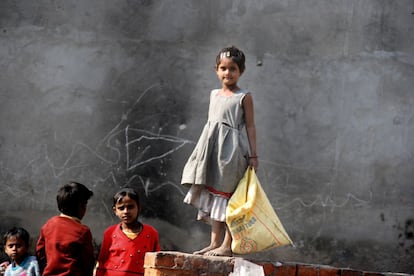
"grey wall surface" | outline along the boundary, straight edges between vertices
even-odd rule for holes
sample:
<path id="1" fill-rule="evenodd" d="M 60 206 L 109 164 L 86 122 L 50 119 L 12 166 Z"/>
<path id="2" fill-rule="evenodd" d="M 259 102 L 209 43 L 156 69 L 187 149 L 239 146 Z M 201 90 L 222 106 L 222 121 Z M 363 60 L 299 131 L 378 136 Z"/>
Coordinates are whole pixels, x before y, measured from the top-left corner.
<path id="1" fill-rule="evenodd" d="M 259 178 L 282 222 L 295 243 L 295 247 L 283 247 L 247 257 L 259 259 L 316 263 L 367 270 L 414 273 L 414 30 L 414 2 L 410 0 L 317 0 L 211 1 L 93 0 L 83 1 L 61 0 L 2 0 L 0 6 L 0 231 L 15 225 L 26 227 L 35 239 L 42 224 L 57 211 L 55 197 L 57 189 L 69 179 L 83 182 L 94 191 L 84 223 L 90 226 L 98 245 L 106 227 L 117 222 L 111 210 L 111 197 L 121 186 L 132 185 L 141 191 L 145 208 L 141 219 L 158 228 L 164 249 L 191 252 L 209 243 L 209 227 L 195 221 L 195 210 L 181 203 L 186 190 L 180 186 L 181 170 L 197 139 L 206 119 L 210 90 L 220 86 L 213 69 L 215 56 L 220 48 L 233 43 L 243 49 L 247 57 L 247 69 L 239 84 L 254 94 L 260 159 Z"/>

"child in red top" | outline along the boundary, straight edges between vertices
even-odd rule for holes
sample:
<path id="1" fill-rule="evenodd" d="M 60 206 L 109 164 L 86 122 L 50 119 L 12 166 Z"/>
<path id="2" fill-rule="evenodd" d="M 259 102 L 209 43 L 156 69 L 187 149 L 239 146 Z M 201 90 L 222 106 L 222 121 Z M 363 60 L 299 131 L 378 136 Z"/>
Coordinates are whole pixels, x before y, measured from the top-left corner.
<path id="1" fill-rule="evenodd" d="M 95 262 L 91 230 L 86 226 L 80 223 L 85 214 L 87 207 L 87 202 L 94 193 L 82 184 L 75 182 L 70 182 L 59 189 L 57 196 L 57 200 L 58 208 L 61 212 L 61 214 L 50 219 L 42 226 L 36 248 L 36 253 L 43 276 L 51 275 L 58 276 L 68 275 L 73 276 L 87 276 L 92 275 Z"/>
<path id="2" fill-rule="evenodd" d="M 157 230 L 151 226 L 138 221 L 138 217 L 141 207 L 139 197 L 136 191 L 130 188 L 124 188 L 115 195 L 113 199 L 113 209 L 116 216 L 120 219 L 121 223 L 109 227 L 105 230 L 97 265 L 96 276 L 113 276 L 144 275 L 144 258 L 146 252 L 160 251 L 159 238 Z"/>

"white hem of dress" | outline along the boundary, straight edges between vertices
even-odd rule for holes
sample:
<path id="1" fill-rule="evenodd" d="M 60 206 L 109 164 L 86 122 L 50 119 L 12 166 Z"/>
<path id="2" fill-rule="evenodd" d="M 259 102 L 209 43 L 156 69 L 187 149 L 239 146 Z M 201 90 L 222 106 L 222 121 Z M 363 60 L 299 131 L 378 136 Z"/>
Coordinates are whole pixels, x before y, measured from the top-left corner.
<path id="1" fill-rule="evenodd" d="M 191 205 L 198 209 L 197 220 L 200 220 L 210 224 L 212 220 L 223 222 L 227 221 L 226 220 L 226 210 L 228 202 L 228 199 L 220 195 L 214 194 L 210 192 L 206 189 L 204 185 L 201 188 L 200 196 L 196 196 L 196 190 L 198 185 L 192 185 L 190 189 L 187 193 L 183 201 L 187 204 Z"/>

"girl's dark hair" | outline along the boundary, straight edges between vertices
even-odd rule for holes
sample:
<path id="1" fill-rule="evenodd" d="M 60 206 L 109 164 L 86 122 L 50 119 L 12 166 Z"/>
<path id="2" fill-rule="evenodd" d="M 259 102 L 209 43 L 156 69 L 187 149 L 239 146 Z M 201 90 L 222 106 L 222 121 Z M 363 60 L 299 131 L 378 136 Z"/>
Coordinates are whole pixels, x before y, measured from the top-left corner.
<path id="1" fill-rule="evenodd" d="M 18 238 L 23 240 L 28 248 L 29 246 L 30 236 L 28 232 L 28 231 L 23 228 L 19 227 L 13 227 L 13 228 L 6 232 L 3 237 L 3 245 L 6 245 L 8 239 L 12 237 Z"/>
<path id="2" fill-rule="evenodd" d="M 124 188 L 117 192 L 113 198 L 113 207 L 115 207 L 117 203 L 119 203 L 123 198 L 127 196 L 136 202 L 139 209 L 141 207 L 138 193 L 135 189 L 131 188 Z"/>
<path id="3" fill-rule="evenodd" d="M 87 187 L 80 183 L 71 181 L 63 186 L 58 190 L 56 198 L 59 211 L 66 215 L 75 217 L 79 217 L 80 207 L 87 204 L 87 201 L 93 196 L 93 192 L 87 188 Z"/>
<path id="4" fill-rule="evenodd" d="M 220 51 L 216 57 L 216 68 L 219 66 L 221 59 L 225 57 L 230 58 L 237 64 L 241 73 L 243 73 L 245 69 L 245 56 L 243 52 L 236 47 L 234 46 L 230 46 L 222 49 Z"/>

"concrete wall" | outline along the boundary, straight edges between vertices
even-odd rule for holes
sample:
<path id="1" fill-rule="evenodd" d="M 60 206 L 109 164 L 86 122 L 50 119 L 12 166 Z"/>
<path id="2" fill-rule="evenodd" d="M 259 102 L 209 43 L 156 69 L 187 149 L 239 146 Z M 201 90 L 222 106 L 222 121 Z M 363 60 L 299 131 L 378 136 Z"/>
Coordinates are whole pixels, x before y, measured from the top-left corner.
<path id="1" fill-rule="evenodd" d="M 93 0 L 83 1 L 61 0 L 2 0 L 0 6 L 0 231 L 16 224 L 28 228 L 34 237 L 45 220 L 57 213 L 55 199 L 56 189 L 69 179 L 83 182 L 95 192 L 84 222 L 90 226 L 98 244 L 106 226 L 117 222 L 111 211 L 111 196 L 120 186 L 132 185 L 141 190 L 145 208 L 141 218 L 159 228 L 164 249 L 191 252 L 208 243 L 209 227 L 194 222 L 195 211 L 181 202 L 186 191 L 179 183 L 183 165 L 191 151 L 206 119 L 209 90 L 219 86 L 213 68 L 215 55 L 221 47 L 234 43 L 247 54 L 247 69 L 239 85 L 254 92 L 260 161 L 259 176 L 270 199 L 296 246 L 281 248 L 247 257 L 262 259 L 316 263 L 364 270 L 414 272 L 414 123 L 414 3 L 408 0 L 317 0 L 211 1 Z"/>

